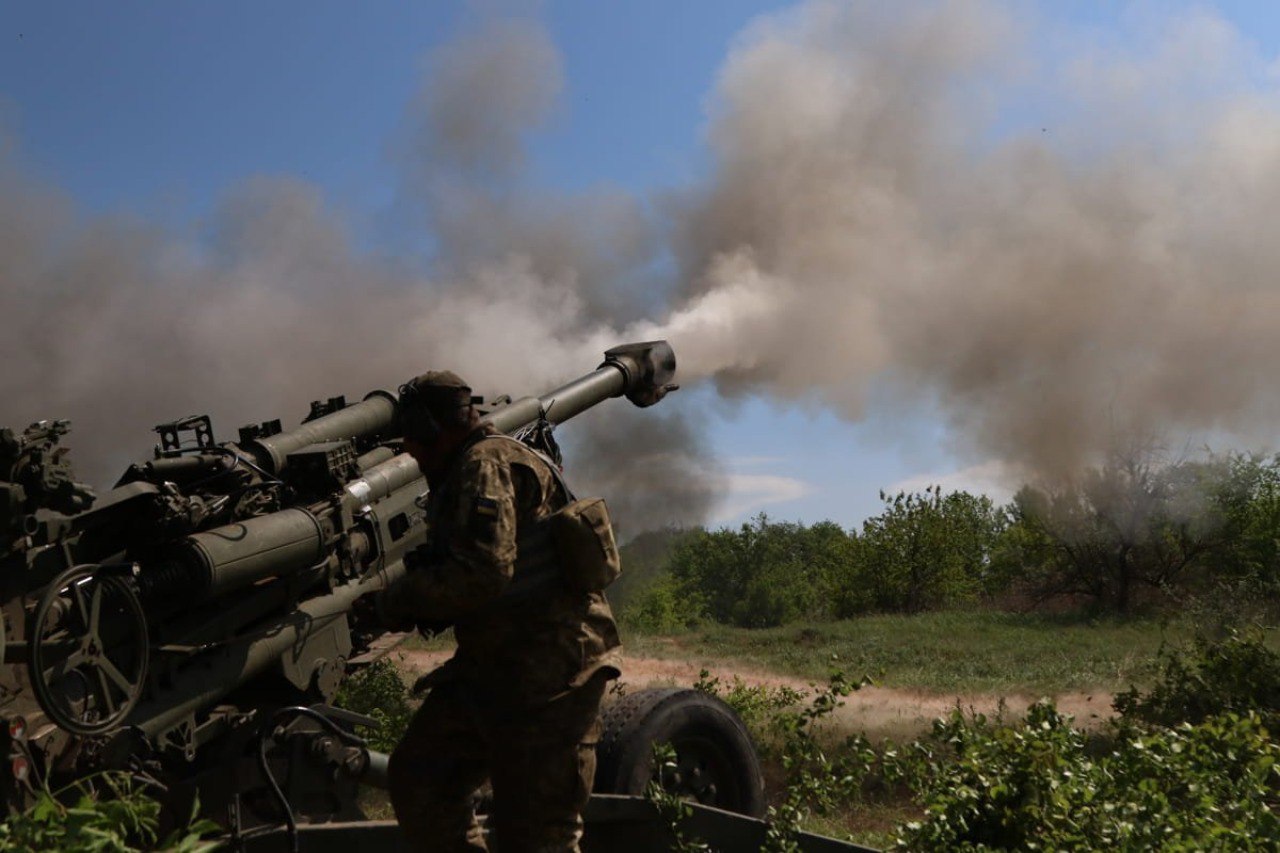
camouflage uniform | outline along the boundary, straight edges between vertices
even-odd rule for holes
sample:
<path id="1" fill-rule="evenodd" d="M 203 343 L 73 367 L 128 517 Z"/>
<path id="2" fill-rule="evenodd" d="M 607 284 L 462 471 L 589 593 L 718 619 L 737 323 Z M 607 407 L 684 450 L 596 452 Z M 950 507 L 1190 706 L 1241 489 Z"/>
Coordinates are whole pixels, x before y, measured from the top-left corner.
<path id="1" fill-rule="evenodd" d="M 595 768 L 594 746 L 599 734 L 599 706 L 606 681 L 617 677 L 618 633 L 604 595 L 571 591 L 560 583 L 544 584 L 518 595 L 502 595 L 540 567 L 546 570 L 550 553 L 536 521 L 564 505 L 566 496 L 545 463 L 526 447 L 481 428 L 461 451 L 441 483 L 433 485 L 427 509 L 433 537 L 428 565 L 409 572 L 399 604 L 423 622 L 453 622 L 458 649 L 452 659 L 425 679 L 431 691 L 390 760 L 391 795 L 398 819 L 416 850 L 485 850 L 473 813 L 473 795 L 488 777 L 495 798 L 489 824 L 499 850 L 576 851 L 582 827 L 580 812 L 589 795 Z"/>

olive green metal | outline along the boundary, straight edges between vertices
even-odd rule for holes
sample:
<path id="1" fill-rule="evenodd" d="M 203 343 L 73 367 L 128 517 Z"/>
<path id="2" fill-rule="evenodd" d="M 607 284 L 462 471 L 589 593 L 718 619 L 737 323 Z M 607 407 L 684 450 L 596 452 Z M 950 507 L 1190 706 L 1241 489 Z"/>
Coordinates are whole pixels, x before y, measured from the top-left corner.
<path id="1" fill-rule="evenodd" d="M 510 432 L 543 418 L 554 425 L 566 421 L 606 399 L 624 395 L 638 406 L 648 406 L 658 401 L 675 386 L 669 385 L 675 370 L 675 353 L 665 340 L 615 347 L 605 353 L 605 362 L 596 370 L 540 397 L 521 398 L 486 416 L 483 420 L 503 432 Z"/>
<path id="2" fill-rule="evenodd" d="M 362 455 L 357 458 L 357 467 L 363 472 L 395 457 L 396 455 L 395 451 L 389 447 L 383 446 L 374 449 Z"/>
<path id="3" fill-rule="evenodd" d="M 348 667 L 388 636 L 376 622 L 372 597 L 401 581 L 409 554 L 429 540 L 428 521 L 420 505 L 428 486 L 416 461 L 393 450 L 399 432 L 397 400 L 383 391 L 274 436 L 275 421 L 242 431 L 242 441 L 215 446 L 203 419 L 208 440 L 195 447 L 171 446 L 154 461 L 133 466 L 115 487 L 93 501 L 75 485 L 55 446 L 64 426 L 38 423 L 20 437 L 0 430 L 0 567 L 11 581 L 0 638 L 0 729 L 43 712 L 24 684 L 31 678 L 31 644 L 54 638 L 36 657 L 59 651 L 63 635 L 52 629 L 31 637 L 31 606 L 60 572 L 77 563 L 92 563 L 96 580 L 115 597 L 102 597 L 103 614 L 136 602 L 147 617 L 136 630 L 115 618 L 100 645 L 122 647 L 142 642 L 154 664 L 134 707 L 123 713 L 108 749 L 87 752 L 71 731 L 46 725 L 26 744 L 62 783 L 121 759 L 130 751 L 164 757 L 166 777 L 204 792 L 259 785 L 219 756 L 238 755 L 256 742 L 259 726 L 279 704 L 329 702 Z M 540 397 L 527 397 L 485 416 L 487 421 L 506 433 L 546 420 L 557 425 L 611 397 L 625 396 L 638 406 L 652 405 L 670 390 L 675 358 L 665 341 L 614 347 L 598 368 Z M 37 673 L 75 702 L 84 691 L 79 682 L 54 666 Z M 373 755 L 365 774 L 370 781 L 385 780 L 386 757 Z M 22 802 L 13 789 L 0 785 L 0 804 Z M 56 588 L 55 597 L 73 599 L 78 588 Z M 52 626 L 58 601 L 46 608 Z M 314 412 L 340 405 L 335 398 Z"/>
<path id="4" fill-rule="evenodd" d="M 367 754 L 367 762 L 360 781 L 369 786 L 385 790 L 388 788 L 388 770 L 390 756 L 386 753 L 370 750 Z"/>
<path id="5" fill-rule="evenodd" d="M 315 565 L 325 557 L 325 532 L 318 519 L 309 511 L 299 508 L 292 508 L 188 536 L 184 543 L 187 558 L 200 568 L 200 575 L 208 585 L 203 589 L 191 589 L 192 593 L 217 596 L 266 578 Z"/>
<path id="6" fill-rule="evenodd" d="M 396 412 L 395 398 L 387 392 L 375 391 L 361 402 L 306 423 L 295 429 L 272 436 L 255 439 L 246 448 L 255 454 L 258 464 L 275 473 L 281 472 L 287 464 L 287 458 L 290 453 L 316 443 L 374 435 L 388 430 L 395 424 Z"/>
<path id="7" fill-rule="evenodd" d="M 192 714 L 208 707 L 240 685 L 288 657 L 297 658 L 305 648 L 305 642 L 313 633 L 323 630 L 335 620 L 344 619 L 356 600 L 386 588 L 405 574 L 403 564 L 397 564 L 356 583 L 342 585 L 329 594 L 308 599 L 277 623 L 200 657 L 202 665 L 187 668 L 179 672 L 164 695 L 136 707 L 125 724 L 137 727 L 148 736 L 156 736 L 181 723 Z M 175 703 L 174 697 L 185 697 Z"/>
<path id="8" fill-rule="evenodd" d="M 500 431 L 508 433 L 537 420 L 544 415 L 550 423 L 560 423 L 606 399 L 622 395 L 626 386 L 626 375 L 615 366 L 606 366 L 556 389 L 543 397 L 527 397 L 519 399 L 485 417 L 484 420 Z"/>
<path id="9" fill-rule="evenodd" d="M 379 464 L 364 472 L 362 477 L 349 483 L 344 490 L 344 502 L 354 509 L 365 507 L 391 494 L 416 480 L 422 479 L 423 475 L 416 461 L 407 454 L 399 454 L 385 462 Z"/>

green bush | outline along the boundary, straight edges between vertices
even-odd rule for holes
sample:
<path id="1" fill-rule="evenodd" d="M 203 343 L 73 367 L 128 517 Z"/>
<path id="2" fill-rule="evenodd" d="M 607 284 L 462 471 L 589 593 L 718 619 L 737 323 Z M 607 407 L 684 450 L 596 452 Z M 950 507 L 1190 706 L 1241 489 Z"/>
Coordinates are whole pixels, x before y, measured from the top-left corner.
<path id="1" fill-rule="evenodd" d="M 850 579 L 854 564 L 854 546 L 851 538 L 835 523 L 823 522 L 813 525 L 772 522 L 763 513 L 737 530 L 700 531 L 683 538 L 674 548 L 669 566 L 675 593 L 684 610 L 686 621 L 705 617 L 717 622 L 752 628 L 776 626 L 801 619 L 823 619 L 833 617 L 837 590 Z"/>
<path id="2" fill-rule="evenodd" d="M 1198 723 L 1212 716 L 1228 713 L 1255 714 L 1271 731 L 1280 731 L 1280 656 L 1266 646 L 1260 633 L 1232 631 L 1220 641 L 1198 636 L 1189 649 L 1161 651 L 1161 672 L 1154 686 L 1145 694 L 1133 689 L 1116 696 L 1115 707 L 1126 719 L 1165 726 L 1174 726 L 1182 722 Z"/>
<path id="3" fill-rule="evenodd" d="M 916 850 L 1082 850 L 1219 849 L 1247 839 L 1261 848 L 1280 844 L 1280 822 L 1271 806 L 1280 793 L 1279 750 L 1257 716 L 1228 714 L 1173 728 L 1120 730 L 1110 752 L 1095 759 L 1086 747 L 1085 736 L 1047 702 L 1033 706 L 1020 726 L 994 725 L 981 718 L 968 719 L 958 712 L 937 724 L 931 744 L 917 743 L 906 762 L 926 816 L 898 830 L 897 847 Z"/>
<path id="4" fill-rule="evenodd" d="M 1003 590 L 1009 580 L 991 559 L 1006 525 L 1006 514 L 988 499 L 961 492 L 944 494 L 937 486 L 918 494 L 884 495 L 885 511 L 864 523 L 861 535 L 846 531 L 830 521 L 811 525 L 771 521 L 764 513 L 736 530 L 693 531 L 682 534 L 671 551 L 668 580 L 653 583 L 644 594 L 629 598 L 624 618 L 640 626 L 660 630 L 692 625 L 703 619 L 739 627 L 766 628 L 798 622 L 846 618 L 870 612 L 912 612 L 967 603 Z"/>
<path id="5" fill-rule="evenodd" d="M 371 717 L 379 723 L 376 728 L 364 733 L 371 749 L 384 752 L 392 751 L 403 735 L 415 710 L 410 694 L 394 662 L 388 658 L 382 658 L 347 678 L 341 686 L 335 699 L 335 704 L 348 710 Z"/>
<path id="6" fill-rule="evenodd" d="M 857 798 L 865 777 L 876 756 L 863 736 L 850 736 L 831 749 L 824 742 L 820 727 L 851 693 L 870 683 L 866 678 L 854 682 L 840 672 L 833 673 L 824 687 L 814 689 L 812 695 L 786 687 L 751 686 L 735 677 L 729 687 L 703 669 L 695 686 L 722 699 L 744 719 L 764 759 L 781 767 L 781 783 L 766 816 L 769 825 L 763 850 L 772 853 L 795 853 L 798 849 L 795 835 L 811 817 L 832 815 L 849 801 Z"/>
<path id="7" fill-rule="evenodd" d="M 1041 599 L 1059 596 L 1089 599 L 1098 607 L 1125 613 L 1154 602 L 1184 604 L 1191 597 L 1210 602 L 1225 595 L 1232 605 L 1268 603 L 1280 587 L 1280 459 L 1244 454 L 1212 455 L 1197 460 L 1169 460 L 1151 446 L 1111 454 L 1102 466 L 1085 470 L 1069 482 L 1050 488 L 1026 486 L 1018 492 L 1010 509 L 1012 524 L 1002 548 L 1008 565 L 1019 567 L 1027 586 Z"/>
<path id="8" fill-rule="evenodd" d="M 1190 648 L 1164 653 L 1160 677 L 1146 694 L 1132 689 L 1115 700 L 1123 719 L 1114 724 L 1101 751 L 1049 703 L 1036 703 L 1018 725 L 994 723 L 981 716 L 967 717 L 958 711 L 935 724 L 933 735 L 886 757 L 886 769 L 915 791 L 926 817 L 899 828 L 897 846 L 910 849 L 1216 849 L 1239 846 L 1244 839 L 1261 848 L 1280 844 L 1280 820 L 1274 807 L 1280 798 L 1280 748 L 1269 733 L 1280 720 L 1280 658 L 1256 635 L 1232 634 L 1220 640 L 1197 639 Z"/>
<path id="9" fill-rule="evenodd" d="M 975 601 L 982 595 L 1001 591 L 1006 579 L 993 569 L 992 554 L 1006 526 L 1005 513 L 984 496 L 976 496 L 963 492 L 945 493 L 936 485 L 920 493 L 880 494 L 886 506 L 881 514 L 865 521 L 859 539 L 859 563 L 854 585 L 842 591 L 842 616 L 867 611 L 912 613 Z"/>
<path id="10" fill-rule="evenodd" d="M 122 772 L 96 774 L 60 791 L 39 790 L 32 806 L 22 813 L 9 816 L 0 826 L 0 850 L 29 851 L 73 851 L 77 853 L 129 853 L 140 850 L 161 850 L 173 853 L 203 853 L 217 849 L 221 844 L 208 838 L 221 830 L 209 821 L 191 819 L 163 840 L 159 836 L 161 805 L 150 793 L 148 784 Z"/>
<path id="11" fill-rule="evenodd" d="M 805 693 L 786 686 L 770 687 L 763 685 L 750 685 L 735 675 L 728 687 L 717 677 L 712 677 L 707 669 L 702 669 L 694 687 L 719 698 L 732 708 L 750 729 L 754 731 L 759 739 L 761 727 L 773 722 L 776 715 L 797 705 L 807 697 Z"/>
<path id="12" fill-rule="evenodd" d="M 668 575 L 657 579 L 641 592 L 635 594 L 627 605 L 619 609 L 619 618 L 627 628 L 647 633 L 672 633 L 696 627 L 701 621 L 704 608 L 692 594 L 684 589 Z"/>

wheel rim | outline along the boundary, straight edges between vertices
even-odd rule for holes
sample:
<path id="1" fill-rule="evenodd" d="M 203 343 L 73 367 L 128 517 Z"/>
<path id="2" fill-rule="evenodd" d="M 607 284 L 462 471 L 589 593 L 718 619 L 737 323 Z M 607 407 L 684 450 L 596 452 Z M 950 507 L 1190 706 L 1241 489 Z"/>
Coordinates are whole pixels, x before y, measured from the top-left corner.
<path id="1" fill-rule="evenodd" d="M 52 721 L 71 733 L 94 736 L 121 724 L 140 698 L 148 663 L 148 638 L 145 614 L 131 586 L 121 577 L 103 572 L 98 566 L 85 565 L 66 570 L 51 582 L 36 610 L 32 623 L 29 667 L 32 686 L 41 707 Z"/>
<path id="2" fill-rule="evenodd" d="M 728 751 L 712 738 L 688 734 L 671 742 L 677 756 L 674 764 L 668 763 L 661 768 L 661 783 L 664 789 L 685 799 L 713 807 L 732 809 L 741 804 L 741 783 L 736 774 L 734 764 Z"/>

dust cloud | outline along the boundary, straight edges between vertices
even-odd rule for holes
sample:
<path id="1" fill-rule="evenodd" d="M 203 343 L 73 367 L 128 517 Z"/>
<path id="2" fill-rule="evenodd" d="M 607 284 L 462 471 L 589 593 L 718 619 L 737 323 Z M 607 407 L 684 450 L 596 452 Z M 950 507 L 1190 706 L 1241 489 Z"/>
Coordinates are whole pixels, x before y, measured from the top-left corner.
<path id="1" fill-rule="evenodd" d="M 1269 370 L 1280 355 L 1280 239 L 1280 106 L 1271 69 L 1242 35 L 1205 9 L 1129 21 L 1134 36 L 1101 44 L 1021 5 L 962 0 L 914 4 L 810 3 L 755 21 L 736 38 L 708 98 L 708 173 L 686 186 L 658 187 L 647 197 L 604 187 L 566 194 L 538 186 L 529 169 L 528 141 L 563 109 L 564 64 L 546 29 L 533 19 L 476 21 L 431 57 L 393 145 L 401 181 L 395 209 L 412 228 L 414 249 L 397 256 L 365 247 L 315 187 L 294 178 L 258 178 L 231 189 L 206 221 L 188 230 L 120 215 L 88 216 L 59 191 L 25 176 L 20 153 L 0 151 L 0 421 L 17 427 L 42 416 L 73 418 L 75 455 L 87 477 L 102 483 L 142 454 L 154 422 L 208 410 L 224 438 L 237 424 L 274 417 L 295 422 L 311 398 L 391 386 L 429 367 L 456 367 L 481 392 L 535 393 L 594 367 L 603 349 L 625 340 L 670 337 L 686 384 L 710 383 L 725 397 L 757 394 L 827 406 L 853 420 L 864 416 L 869 400 L 896 397 L 937 407 L 962 449 L 1049 477 L 1067 473 L 1124 433 L 1217 432 L 1248 442 L 1271 440 L 1280 394 Z M 676 396 L 652 413 L 595 412 L 564 428 L 584 480 L 611 497 L 624 492 L 630 528 L 705 518 L 724 482 L 697 424 L 702 414 Z"/>

